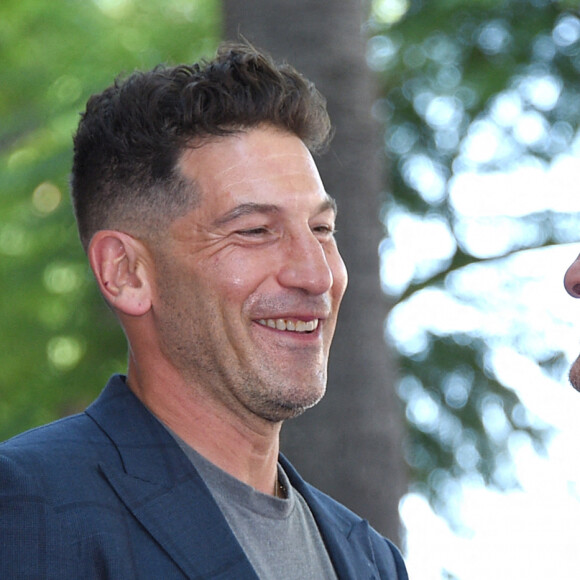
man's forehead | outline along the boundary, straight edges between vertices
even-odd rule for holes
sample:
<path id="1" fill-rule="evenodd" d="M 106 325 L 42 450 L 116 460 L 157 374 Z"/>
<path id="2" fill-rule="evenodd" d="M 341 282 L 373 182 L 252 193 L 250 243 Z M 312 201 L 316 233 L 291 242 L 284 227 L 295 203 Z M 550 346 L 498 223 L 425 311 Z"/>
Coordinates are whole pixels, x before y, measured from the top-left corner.
<path id="1" fill-rule="evenodd" d="M 253 213 L 280 213 L 298 209 L 313 215 L 328 210 L 336 212 L 336 203 L 325 189 L 312 156 L 301 140 L 295 135 L 267 127 L 261 127 L 243 133 L 212 139 L 195 148 L 185 151 L 180 160 L 179 168 L 182 175 L 194 184 L 198 197 L 198 210 L 209 211 L 218 222 L 225 223 L 236 217 Z"/>
<path id="2" fill-rule="evenodd" d="M 309 150 L 299 137 L 289 132 L 265 125 L 225 136 L 213 137 L 194 144 L 183 151 L 178 164 L 182 174 L 204 174 L 204 169 L 207 163 L 212 164 L 212 177 L 222 179 L 231 179 L 233 185 L 240 175 L 246 180 L 245 170 L 251 165 L 259 165 L 264 163 L 266 159 L 269 165 L 284 167 L 308 167 L 317 172 L 316 165 Z"/>

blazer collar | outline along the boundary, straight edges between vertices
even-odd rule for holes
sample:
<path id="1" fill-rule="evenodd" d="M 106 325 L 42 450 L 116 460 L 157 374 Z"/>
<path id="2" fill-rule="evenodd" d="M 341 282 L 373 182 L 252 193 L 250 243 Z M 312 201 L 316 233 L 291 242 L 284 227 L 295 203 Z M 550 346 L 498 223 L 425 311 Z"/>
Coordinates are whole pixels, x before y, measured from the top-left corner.
<path id="1" fill-rule="evenodd" d="M 99 468 L 133 516 L 144 526 L 188 577 L 196 578 L 235 578 L 239 580 L 258 580 L 256 574 L 204 482 L 168 431 L 139 400 L 125 384 L 124 377 L 116 374 L 109 382 L 100 396 L 86 411 L 107 435 L 117 450 L 120 461 L 102 463 Z M 334 503 L 304 481 L 286 458 L 281 455 L 280 461 L 292 484 L 305 499 L 314 516 L 338 576 L 341 580 L 345 579 L 378 578 L 370 540 L 368 523 Z M 369 575 L 361 576 L 361 563 Z"/>
<path id="2" fill-rule="evenodd" d="M 126 507 L 157 541 L 189 578 L 233 578 L 257 580 L 257 576 L 205 484 L 164 426 L 150 413 L 125 384 L 123 377 L 117 375 L 111 379 L 101 395 L 86 411 L 107 435 L 116 448 L 120 461 L 102 463 L 99 467 Z"/>
<path id="3" fill-rule="evenodd" d="M 280 461 L 292 485 L 305 499 L 316 521 L 338 577 L 342 580 L 378 579 L 379 576 L 372 546 L 370 540 L 370 526 L 367 521 L 362 519 L 329 498 L 306 482 L 302 478 L 287 459 L 281 454 Z"/>

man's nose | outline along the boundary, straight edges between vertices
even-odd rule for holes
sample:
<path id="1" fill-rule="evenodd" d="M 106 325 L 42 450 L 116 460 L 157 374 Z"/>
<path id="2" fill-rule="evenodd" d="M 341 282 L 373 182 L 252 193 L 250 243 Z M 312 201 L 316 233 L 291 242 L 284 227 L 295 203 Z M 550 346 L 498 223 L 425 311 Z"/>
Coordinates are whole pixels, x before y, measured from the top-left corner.
<path id="1" fill-rule="evenodd" d="M 566 272 L 564 278 L 564 285 L 566 290 L 572 297 L 576 298 L 580 298 L 580 255 L 571 265 Z"/>
<path id="2" fill-rule="evenodd" d="M 328 261 L 324 246 L 313 233 L 309 232 L 298 236 L 289 237 L 284 244 L 284 251 L 278 274 L 278 281 L 284 287 L 300 289 L 314 295 L 319 295 L 329 291 L 333 284 L 333 273 Z"/>

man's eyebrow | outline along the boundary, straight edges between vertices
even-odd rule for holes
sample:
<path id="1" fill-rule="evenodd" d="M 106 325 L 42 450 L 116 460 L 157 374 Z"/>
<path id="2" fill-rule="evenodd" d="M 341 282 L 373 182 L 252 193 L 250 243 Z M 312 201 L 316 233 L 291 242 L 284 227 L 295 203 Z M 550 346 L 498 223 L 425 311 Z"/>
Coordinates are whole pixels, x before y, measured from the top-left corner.
<path id="1" fill-rule="evenodd" d="M 255 214 L 273 214 L 280 213 L 281 209 L 278 205 L 272 204 L 266 204 L 251 202 L 238 205 L 218 218 L 214 222 L 214 226 L 222 226 L 243 216 Z M 332 210 L 336 215 L 337 211 L 337 205 L 335 200 L 327 195 L 323 202 L 317 207 L 316 214 L 321 213 L 328 210 Z"/>
<path id="2" fill-rule="evenodd" d="M 317 213 L 321 213 L 327 210 L 332 210 L 336 216 L 337 212 L 338 214 L 338 209 L 336 200 L 327 194 L 325 199 L 320 205 Z"/>
<path id="3" fill-rule="evenodd" d="M 273 204 L 263 204 L 250 202 L 238 205 L 215 220 L 213 225 L 218 226 L 224 225 L 240 217 L 253 214 L 268 214 L 279 213 L 280 209 L 279 207 Z"/>

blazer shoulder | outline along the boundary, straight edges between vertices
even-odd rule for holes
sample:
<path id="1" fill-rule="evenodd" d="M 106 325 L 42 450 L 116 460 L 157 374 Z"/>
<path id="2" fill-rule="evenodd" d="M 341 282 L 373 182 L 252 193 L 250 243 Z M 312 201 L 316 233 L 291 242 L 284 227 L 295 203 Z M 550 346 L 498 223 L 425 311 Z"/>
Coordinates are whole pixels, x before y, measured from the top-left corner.
<path id="1" fill-rule="evenodd" d="M 116 448 L 91 418 L 84 413 L 80 413 L 20 434 L 0 444 L 0 489 L 6 494 L 18 493 L 20 497 L 47 498 L 47 502 L 53 505 L 66 502 L 66 498 L 73 494 L 73 490 L 82 491 L 82 484 L 98 478 L 97 465 L 102 461 L 118 464 L 119 460 Z"/>
<path id="2" fill-rule="evenodd" d="M 114 448 L 114 444 L 108 435 L 91 414 L 91 409 L 100 409 L 107 397 L 115 399 L 115 388 L 123 393 L 124 389 L 116 384 L 121 382 L 119 378 L 114 376 L 99 397 L 84 411 L 29 430 L 0 443 L 0 456 L 13 457 L 17 463 L 24 465 L 32 463 L 45 463 L 55 464 L 62 460 L 78 464 L 94 460 L 97 455 L 102 459 L 108 448 Z"/>
<path id="3" fill-rule="evenodd" d="M 103 435 L 92 419 L 84 412 L 26 431 L 0 443 L 0 456 L 11 457 L 24 462 L 38 460 L 54 461 L 59 454 L 70 456 L 71 452 L 77 449 L 86 453 L 87 447 L 101 440 Z"/>

